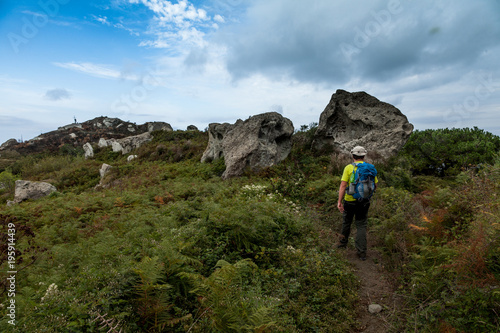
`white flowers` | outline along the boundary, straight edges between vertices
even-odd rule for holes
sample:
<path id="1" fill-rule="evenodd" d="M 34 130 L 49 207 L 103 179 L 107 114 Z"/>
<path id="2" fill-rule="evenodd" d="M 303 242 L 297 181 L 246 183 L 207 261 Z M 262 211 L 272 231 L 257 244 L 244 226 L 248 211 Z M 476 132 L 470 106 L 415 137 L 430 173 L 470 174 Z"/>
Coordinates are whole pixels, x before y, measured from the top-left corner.
<path id="1" fill-rule="evenodd" d="M 41 303 L 45 302 L 43 301 L 50 298 L 58 293 L 58 286 L 54 283 L 52 283 L 48 288 L 45 294 L 41 299 Z"/>
<path id="2" fill-rule="evenodd" d="M 300 215 L 301 210 L 299 205 L 291 200 L 284 198 L 282 194 L 277 190 L 271 193 L 265 193 L 268 192 L 268 187 L 264 185 L 256 185 L 252 184 L 250 185 L 246 185 L 241 188 L 242 192 L 242 195 L 248 198 L 255 198 L 267 201 L 285 204 L 290 212 L 294 214 Z"/>
<path id="3" fill-rule="evenodd" d="M 251 196 L 256 196 L 263 195 L 265 191 L 267 188 L 267 186 L 263 185 L 255 185 L 251 184 L 253 185 L 246 185 L 242 187 L 242 190 L 244 194 Z"/>

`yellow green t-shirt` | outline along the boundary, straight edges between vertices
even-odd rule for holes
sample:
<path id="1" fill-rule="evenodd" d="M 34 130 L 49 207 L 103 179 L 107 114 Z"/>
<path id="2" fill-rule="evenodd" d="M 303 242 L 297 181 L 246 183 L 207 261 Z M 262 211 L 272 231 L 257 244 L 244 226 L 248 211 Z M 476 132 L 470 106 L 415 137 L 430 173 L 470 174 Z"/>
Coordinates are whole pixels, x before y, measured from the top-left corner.
<path id="1" fill-rule="evenodd" d="M 351 163 L 344 168 L 344 170 L 342 176 L 341 181 L 347 181 L 347 185 L 346 192 L 349 185 L 353 180 L 351 177 L 353 175 L 354 167 Z M 356 201 L 356 200 L 353 196 L 346 193 L 344 197 L 345 202 L 346 201 Z M 376 176 L 375 179 L 375 183 L 378 183 L 378 180 Z M 356 162 L 356 164 L 363 163 L 365 162 Z"/>

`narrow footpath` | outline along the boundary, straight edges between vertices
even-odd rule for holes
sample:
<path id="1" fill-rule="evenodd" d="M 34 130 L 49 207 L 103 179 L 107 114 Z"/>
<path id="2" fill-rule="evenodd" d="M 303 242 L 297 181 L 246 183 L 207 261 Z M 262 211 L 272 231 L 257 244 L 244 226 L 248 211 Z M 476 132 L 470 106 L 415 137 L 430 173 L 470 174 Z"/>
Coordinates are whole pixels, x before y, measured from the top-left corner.
<path id="1" fill-rule="evenodd" d="M 360 300 L 358 304 L 357 311 L 359 326 L 354 329 L 351 333 L 381 333 L 393 331 L 391 322 L 395 317 L 395 311 L 397 306 L 398 300 L 394 293 L 394 289 L 386 275 L 383 268 L 381 255 L 374 247 L 369 245 L 367 253 L 367 258 L 364 262 L 358 258 L 356 254 L 356 250 L 351 247 L 345 248 L 345 253 L 347 260 L 353 264 L 356 275 L 360 282 L 360 288 L 359 292 Z M 369 306 L 373 304 L 381 305 L 382 310 L 377 313 L 370 313 Z"/>

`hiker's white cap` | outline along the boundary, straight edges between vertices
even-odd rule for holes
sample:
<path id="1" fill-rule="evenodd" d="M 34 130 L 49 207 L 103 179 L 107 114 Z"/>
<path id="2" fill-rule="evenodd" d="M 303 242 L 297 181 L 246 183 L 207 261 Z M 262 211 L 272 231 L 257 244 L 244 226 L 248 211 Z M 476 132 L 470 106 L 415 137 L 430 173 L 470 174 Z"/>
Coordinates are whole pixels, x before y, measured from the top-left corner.
<path id="1" fill-rule="evenodd" d="M 354 155 L 361 156 L 365 156 L 367 153 L 366 149 L 364 147 L 360 146 L 356 146 L 351 150 L 351 154 Z"/>

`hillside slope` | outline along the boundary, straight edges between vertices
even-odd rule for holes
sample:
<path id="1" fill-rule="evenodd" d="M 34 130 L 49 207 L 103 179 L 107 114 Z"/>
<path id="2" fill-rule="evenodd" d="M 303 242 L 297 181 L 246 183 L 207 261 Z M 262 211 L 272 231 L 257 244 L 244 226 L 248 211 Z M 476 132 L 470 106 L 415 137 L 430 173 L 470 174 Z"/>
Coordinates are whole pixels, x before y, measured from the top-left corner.
<path id="1" fill-rule="evenodd" d="M 366 298 L 366 279 L 361 285 L 356 274 L 362 270 L 349 262 L 353 250 L 342 251 L 335 248 L 342 216 L 336 210 L 341 170 L 350 159 L 340 155 L 317 156 L 309 149 L 315 128 L 306 128 L 295 134 L 292 153 L 283 163 L 255 174 L 224 181 L 220 177 L 225 168 L 223 159 L 213 163 L 199 163 L 207 142 L 207 132 L 160 132 L 137 151 L 138 158 L 130 162 L 109 148 L 96 149 L 94 159 L 60 153 L 18 157 L 0 175 L 3 202 L 13 197 L 12 181 L 18 178 L 50 182 L 58 188 L 57 192 L 43 199 L 0 208 L 2 289 L 8 291 L 14 285 L 14 296 L 2 292 L 0 330 L 19 332 L 65 331 L 150 332 L 352 332 L 368 330 L 367 325 L 377 325 L 391 332 L 413 331 L 428 332 L 483 332 L 499 330 L 500 296 L 500 231 L 499 210 L 500 184 L 498 151 L 493 163 L 473 166 L 447 178 L 411 173 L 412 156 L 404 152 L 391 161 L 373 160 L 379 170 L 380 184 L 369 213 L 369 240 L 372 251 L 366 264 L 381 270 L 371 278 L 384 277 L 388 300 L 396 297 L 401 301 L 390 309 L 385 301 Z M 365 314 L 367 301 L 379 302 L 386 308 L 372 320 Z M 103 180 L 98 171 L 102 163 L 113 165 L 111 171 Z M 9 304 L 15 300 L 15 326 L 11 324 Z M 14 284 L 7 278 L 12 270 L 16 271 Z"/>

